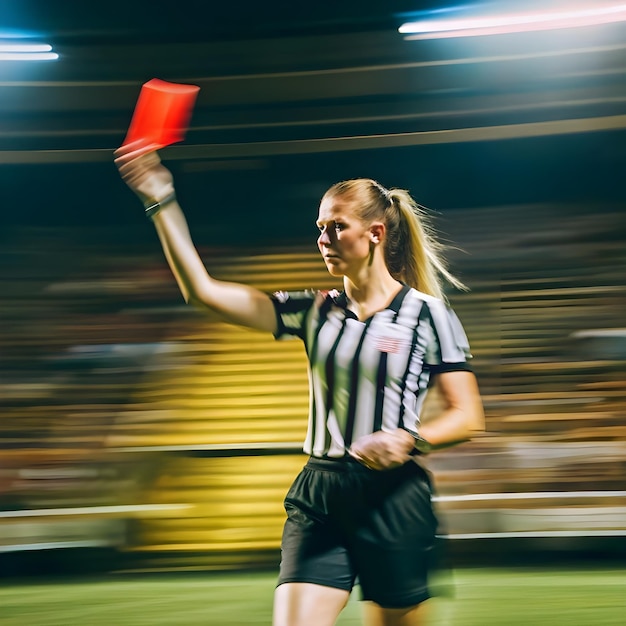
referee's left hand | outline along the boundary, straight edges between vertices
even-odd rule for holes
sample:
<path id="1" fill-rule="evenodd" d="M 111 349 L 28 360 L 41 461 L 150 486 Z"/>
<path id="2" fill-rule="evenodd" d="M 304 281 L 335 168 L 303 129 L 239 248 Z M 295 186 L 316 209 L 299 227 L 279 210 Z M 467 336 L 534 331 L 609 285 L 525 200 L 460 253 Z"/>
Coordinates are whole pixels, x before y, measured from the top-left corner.
<path id="1" fill-rule="evenodd" d="M 387 470 L 402 465 L 411 459 L 410 454 L 414 446 L 414 440 L 410 433 L 402 429 L 397 429 L 392 432 L 379 431 L 359 438 L 353 443 L 348 452 L 351 456 L 370 469 L 375 470 Z"/>

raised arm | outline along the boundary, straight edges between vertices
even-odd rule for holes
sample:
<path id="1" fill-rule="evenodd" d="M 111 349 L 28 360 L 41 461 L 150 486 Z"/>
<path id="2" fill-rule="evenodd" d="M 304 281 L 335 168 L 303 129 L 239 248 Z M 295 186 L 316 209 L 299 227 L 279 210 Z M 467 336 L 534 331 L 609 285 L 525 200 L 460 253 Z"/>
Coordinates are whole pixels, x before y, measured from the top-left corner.
<path id="1" fill-rule="evenodd" d="M 226 322 L 274 333 L 277 327 L 275 312 L 270 296 L 248 285 L 217 280 L 209 274 L 193 243 L 185 217 L 175 197 L 173 178 L 169 170 L 163 165 L 156 151 L 146 152 L 146 148 L 134 150 L 131 145 L 117 150 L 115 162 L 124 181 L 139 197 L 146 207 L 160 203 L 160 209 L 151 216 L 155 226 L 167 260 L 186 302 L 213 311 Z"/>

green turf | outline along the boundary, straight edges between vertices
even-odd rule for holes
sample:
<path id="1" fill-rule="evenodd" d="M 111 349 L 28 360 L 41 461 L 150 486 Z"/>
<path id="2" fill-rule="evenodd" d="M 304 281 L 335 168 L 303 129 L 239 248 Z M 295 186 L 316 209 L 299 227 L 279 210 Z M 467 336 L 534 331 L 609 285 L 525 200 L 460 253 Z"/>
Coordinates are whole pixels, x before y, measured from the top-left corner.
<path id="1" fill-rule="evenodd" d="M 271 623 L 271 603 L 275 573 L 123 576 L 93 579 L 62 579 L 55 581 L 4 581 L 0 587 L 0 625 L 5 626 L 92 626 L 106 625 L 133 626 L 186 625 L 247 626 Z M 468 569 L 455 571 L 455 599 L 438 599 L 433 606 L 432 626 L 620 626 L 626 623 L 626 572 L 613 568 L 573 568 L 567 569 Z M 340 618 L 338 626 L 360 625 L 358 602 L 353 598 Z"/>

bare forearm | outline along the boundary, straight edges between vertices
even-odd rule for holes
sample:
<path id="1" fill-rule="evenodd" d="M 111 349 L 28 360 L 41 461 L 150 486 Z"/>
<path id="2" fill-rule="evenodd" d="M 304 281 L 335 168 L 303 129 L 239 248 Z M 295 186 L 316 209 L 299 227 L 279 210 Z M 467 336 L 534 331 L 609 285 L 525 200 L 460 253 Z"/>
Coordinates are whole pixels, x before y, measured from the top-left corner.
<path id="1" fill-rule="evenodd" d="M 267 294 L 246 285 L 216 280 L 209 274 L 193 243 L 184 214 L 177 202 L 172 202 L 155 216 L 153 220 L 167 260 L 178 284 L 185 301 L 198 307 L 210 309 L 228 322 L 270 332 L 275 332 L 276 322 L 273 306 Z"/>
<path id="2" fill-rule="evenodd" d="M 193 296 L 201 291 L 203 282 L 210 281 L 207 271 L 193 243 L 184 214 L 177 202 L 172 202 L 152 218 L 167 260 L 176 279 L 185 301 L 189 302 Z"/>
<path id="3" fill-rule="evenodd" d="M 462 442 L 470 440 L 476 433 L 483 429 L 472 426 L 478 421 L 476 417 L 468 414 L 468 411 L 458 408 L 449 408 L 419 427 L 419 434 L 431 444 L 434 449 L 439 449 L 455 445 Z"/>
<path id="4" fill-rule="evenodd" d="M 484 430 L 484 412 L 476 378 L 473 373 L 466 371 L 458 371 L 440 374 L 435 381 L 435 409 L 432 414 L 424 423 L 419 426 L 419 435 L 428 441 L 435 448 L 447 447 L 470 439 L 476 434 Z"/>

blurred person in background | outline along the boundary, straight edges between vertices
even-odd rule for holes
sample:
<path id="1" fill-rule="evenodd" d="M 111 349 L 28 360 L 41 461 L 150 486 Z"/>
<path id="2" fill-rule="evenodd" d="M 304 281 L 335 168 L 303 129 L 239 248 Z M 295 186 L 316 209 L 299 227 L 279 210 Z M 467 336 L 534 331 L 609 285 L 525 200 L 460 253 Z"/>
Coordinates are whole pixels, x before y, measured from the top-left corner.
<path id="1" fill-rule="evenodd" d="M 463 287 L 446 269 L 439 246 L 422 211 L 405 190 L 387 189 L 372 179 L 356 179 L 334 184 L 322 198 L 317 219 L 319 249 L 330 275 L 343 278 L 343 292 L 315 291 L 267 294 L 249 286 L 215 279 L 207 271 L 193 243 L 184 215 L 176 199 L 173 177 L 156 152 L 133 148 L 132 144 L 116 151 L 116 163 L 124 181 L 139 196 L 156 228 L 168 262 L 186 302 L 216 313 L 224 321 L 269 333 L 278 338 L 291 335 L 303 340 L 310 366 L 310 413 L 304 449 L 310 458 L 284 498 L 287 515 L 282 537 L 280 573 L 274 599 L 274 626 L 332 626 L 347 603 L 357 577 L 364 603 L 365 623 L 371 626 L 416 626 L 426 623 L 426 600 L 432 595 L 427 582 L 433 567 L 437 520 L 433 510 L 431 478 L 417 459 L 420 455 L 468 440 L 483 428 L 484 416 L 477 383 L 469 365 L 469 347 L 463 328 L 442 294 L 441 278 Z M 419 414 L 429 388 L 436 387 L 444 402 L 439 416 L 421 424 Z"/>

